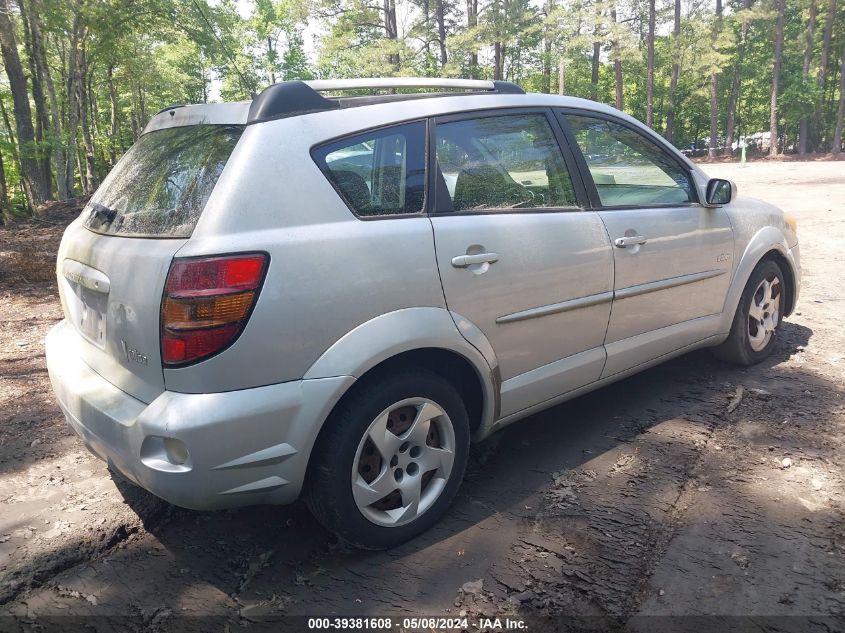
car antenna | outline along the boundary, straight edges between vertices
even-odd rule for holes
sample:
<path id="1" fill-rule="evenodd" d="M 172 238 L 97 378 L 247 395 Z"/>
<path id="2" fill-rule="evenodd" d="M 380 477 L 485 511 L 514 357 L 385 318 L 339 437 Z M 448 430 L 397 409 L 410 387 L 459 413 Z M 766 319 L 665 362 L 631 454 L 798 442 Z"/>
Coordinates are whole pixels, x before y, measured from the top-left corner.
<path id="1" fill-rule="evenodd" d="M 216 32 L 197 0 L 192 0 L 192 2 L 208 27 L 212 35 L 217 41 L 229 59 L 239 78 L 242 87 L 248 91 L 253 100 L 256 95 L 256 86 L 247 81 L 237 64 L 234 57 L 231 52 Z"/>

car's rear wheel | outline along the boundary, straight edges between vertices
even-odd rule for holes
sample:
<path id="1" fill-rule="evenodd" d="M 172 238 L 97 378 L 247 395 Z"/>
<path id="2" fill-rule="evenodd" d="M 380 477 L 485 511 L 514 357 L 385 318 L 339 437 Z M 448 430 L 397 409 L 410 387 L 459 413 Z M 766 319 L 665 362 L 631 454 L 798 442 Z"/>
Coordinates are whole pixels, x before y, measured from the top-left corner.
<path id="1" fill-rule="evenodd" d="M 762 361 L 770 355 L 774 346 L 778 328 L 782 321 L 785 304 L 785 288 L 783 272 L 777 264 L 770 260 L 763 260 L 753 271 L 744 290 L 734 318 L 728 339 L 713 351 L 718 357 L 733 363 L 748 366 Z"/>
<path id="2" fill-rule="evenodd" d="M 386 374 L 362 383 L 337 407 L 314 449 L 307 483 L 305 499 L 316 518 L 327 528 L 352 545 L 370 549 L 390 547 L 418 535 L 438 520 L 449 506 L 463 478 L 469 447 L 469 425 L 466 410 L 459 394 L 449 382 L 429 371 L 412 370 L 393 374 Z"/>

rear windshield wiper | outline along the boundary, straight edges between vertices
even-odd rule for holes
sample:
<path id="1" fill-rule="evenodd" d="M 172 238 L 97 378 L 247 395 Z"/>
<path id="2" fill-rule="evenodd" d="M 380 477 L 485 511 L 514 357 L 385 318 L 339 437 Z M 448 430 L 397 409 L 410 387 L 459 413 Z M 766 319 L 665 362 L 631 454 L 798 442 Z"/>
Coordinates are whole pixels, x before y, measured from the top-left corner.
<path id="1" fill-rule="evenodd" d="M 99 220 L 101 225 L 109 224 L 114 220 L 117 215 L 118 211 L 98 203 L 92 203 L 91 206 L 92 209 L 90 218 Z"/>

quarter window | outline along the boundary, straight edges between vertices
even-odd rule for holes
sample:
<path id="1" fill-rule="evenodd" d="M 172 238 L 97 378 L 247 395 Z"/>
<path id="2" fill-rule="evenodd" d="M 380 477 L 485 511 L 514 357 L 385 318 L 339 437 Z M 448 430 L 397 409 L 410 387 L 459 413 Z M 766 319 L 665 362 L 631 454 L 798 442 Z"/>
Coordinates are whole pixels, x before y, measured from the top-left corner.
<path id="1" fill-rule="evenodd" d="M 476 211 L 499 209 L 574 207 L 576 200 L 571 179 L 549 122 L 543 114 L 520 114 L 473 119 L 438 124 L 436 150 L 438 163 L 454 211 Z"/>
<path id="2" fill-rule="evenodd" d="M 608 120 L 576 115 L 566 115 L 569 126 L 582 152 L 598 192 L 603 207 L 670 205 L 694 202 L 695 198 L 689 176 L 685 170 L 655 143 L 630 128 Z"/>
<path id="3" fill-rule="evenodd" d="M 425 123 L 415 122 L 374 131 L 348 138 L 316 149 L 313 153 L 315 160 L 349 207 L 359 216 L 379 216 L 420 213 L 423 209 L 425 194 Z"/>

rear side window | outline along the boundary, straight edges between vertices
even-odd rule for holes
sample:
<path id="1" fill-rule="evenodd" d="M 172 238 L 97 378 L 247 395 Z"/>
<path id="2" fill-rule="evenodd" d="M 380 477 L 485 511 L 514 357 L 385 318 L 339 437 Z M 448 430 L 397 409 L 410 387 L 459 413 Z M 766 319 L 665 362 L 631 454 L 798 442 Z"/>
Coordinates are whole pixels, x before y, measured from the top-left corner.
<path id="1" fill-rule="evenodd" d="M 603 119 L 574 115 L 565 115 L 571 130 L 582 152 L 598 192 L 603 207 L 672 205 L 694 202 L 695 198 L 689 176 L 662 148 L 642 135 L 623 125 Z"/>
<path id="2" fill-rule="evenodd" d="M 493 209 L 550 208 L 573 207 L 577 204 L 570 176 L 552 129 L 544 114 L 518 114 L 461 120 L 437 125 L 437 159 L 454 211 L 481 211 Z"/>
<path id="3" fill-rule="evenodd" d="M 243 130 L 243 126 L 195 125 L 154 131 L 142 136 L 118 162 L 86 207 L 84 225 L 95 231 L 107 234 L 152 237 L 189 237 L 193 230 L 217 181 Z"/>
<path id="4" fill-rule="evenodd" d="M 425 192 L 425 142 L 426 130 L 424 122 L 414 122 L 373 131 L 347 138 L 315 149 L 312 154 L 318 165 L 342 198 L 357 216 L 367 217 L 420 213 L 424 209 Z"/>

